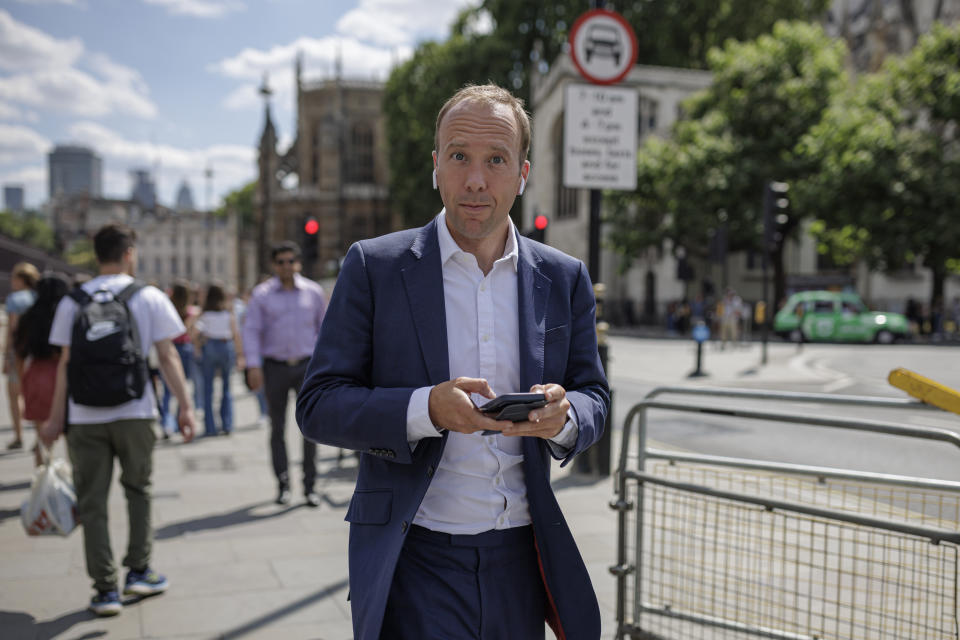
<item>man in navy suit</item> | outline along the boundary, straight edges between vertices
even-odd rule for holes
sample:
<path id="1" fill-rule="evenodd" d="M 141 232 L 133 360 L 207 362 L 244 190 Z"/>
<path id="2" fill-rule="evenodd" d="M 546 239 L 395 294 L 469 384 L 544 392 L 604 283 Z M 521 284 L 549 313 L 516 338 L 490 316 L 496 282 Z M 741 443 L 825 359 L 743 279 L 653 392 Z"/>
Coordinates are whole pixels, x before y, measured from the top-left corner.
<path id="1" fill-rule="evenodd" d="M 297 418 L 305 437 L 323 444 L 362 451 L 357 485 L 345 518 L 351 523 L 349 551 L 350 589 L 355 637 L 362 640 L 452 638 L 529 640 L 544 637 L 545 619 L 559 638 L 593 640 L 600 635 L 599 609 L 590 579 L 549 483 L 551 456 L 565 464 L 600 438 L 609 406 L 609 390 L 598 356 L 595 329 L 595 299 L 583 263 L 520 235 L 508 215 L 529 174 L 530 122 L 521 102 L 499 86 L 465 87 L 445 103 L 438 116 L 433 157 L 435 184 L 446 207 L 426 226 L 355 243 L 346 255 L 297 403 Z M 545 393 L 548 403 L 519 422 L 496 421 L 476 408 L 494 395 L 526 391 Z"/>

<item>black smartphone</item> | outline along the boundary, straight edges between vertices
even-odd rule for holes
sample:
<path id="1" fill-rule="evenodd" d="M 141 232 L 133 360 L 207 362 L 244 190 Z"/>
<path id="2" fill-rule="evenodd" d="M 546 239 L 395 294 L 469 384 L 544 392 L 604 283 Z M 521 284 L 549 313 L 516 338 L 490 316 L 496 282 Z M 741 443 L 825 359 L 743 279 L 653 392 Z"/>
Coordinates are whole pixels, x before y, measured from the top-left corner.
<path id="1" fill-rule="evenodd" d="M 546 402 L 545 393 L 513 393 L 500 395 L 479 407 L 480 411 L 486 415 L 496 420 L 509 420 L 515 422 L 525 421 L 530 411 L 536 408 L 545 406 Z M 499 432 L 488 430 L 483 432 L 483 435 L 491 435 Z"/>

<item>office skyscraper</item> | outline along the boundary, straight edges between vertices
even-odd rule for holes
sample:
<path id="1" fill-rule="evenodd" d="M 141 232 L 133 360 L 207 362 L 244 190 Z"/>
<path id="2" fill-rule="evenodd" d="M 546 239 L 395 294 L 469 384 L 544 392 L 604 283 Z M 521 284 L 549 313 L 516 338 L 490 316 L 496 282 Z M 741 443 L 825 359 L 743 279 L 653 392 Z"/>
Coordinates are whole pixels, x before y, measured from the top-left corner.
<path id="1" fill-rule="evenodd" d="M 20 185 L 4 185 L 4 209 L 18 213 L 24 211 L 24 187 Z"/>
<path id="2" fill-rule="evenodd" d="M 49 194 L 50 198 L 86 193 L 92 196 L 98 197 L 102 195 L 102 160 L 92 149 L 76 146 L 58 145 L 48 156 L 49 180 Z"/>

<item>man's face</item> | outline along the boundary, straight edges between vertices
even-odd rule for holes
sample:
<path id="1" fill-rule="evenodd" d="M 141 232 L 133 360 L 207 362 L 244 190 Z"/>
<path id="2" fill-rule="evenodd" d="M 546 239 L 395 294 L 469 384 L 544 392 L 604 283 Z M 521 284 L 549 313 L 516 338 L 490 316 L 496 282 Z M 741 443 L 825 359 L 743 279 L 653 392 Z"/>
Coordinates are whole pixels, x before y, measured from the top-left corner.
<path id="1" fill-rule="evenodd" d="M 285 281 L 292 279 L 295 273 L 299 272 L 301 268 L 300 260 L 296 257 L 294 251 L 285 251 L 277 254 L 273 260 L 273 265 L 274 271 L 278 278 Z"/>
<path id="2" fill-rule="evenodd" d="M 446 211 L 448 225 L 455 240 L 480 240 L 503 228 L 518 192 L 522 175 L 526 179 L 530 166 L 528 161 L 520 162 L 520 130 L 513 113 L 506 105 L 490 105 L 468 100 L 455 105 L 444 117 L 439 128 L 438 142 L 439 148 L 434 153 L 434 165 L 437 172 L 438 186 Z"/>

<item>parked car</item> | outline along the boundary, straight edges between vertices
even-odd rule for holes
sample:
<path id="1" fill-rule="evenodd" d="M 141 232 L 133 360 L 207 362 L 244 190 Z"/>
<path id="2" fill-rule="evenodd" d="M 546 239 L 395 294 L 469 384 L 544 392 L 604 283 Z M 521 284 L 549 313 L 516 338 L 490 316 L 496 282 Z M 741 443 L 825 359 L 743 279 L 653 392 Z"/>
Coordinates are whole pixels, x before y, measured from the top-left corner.
<path id="1" fill-rule="evenodd" d="M 856 294 L 827 291 L 804 291 L 792 295 L 774 318 L 773 328 L 775 333 L 791 341 L 875 342 L 886 344 L 907 338 L 910 333 L 909 324 L 905 316 L 899 313 L 870 311 Z"/>

